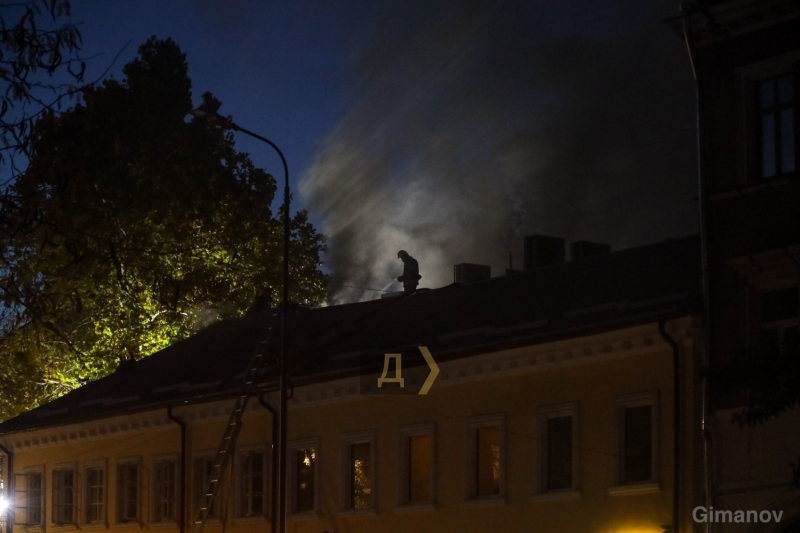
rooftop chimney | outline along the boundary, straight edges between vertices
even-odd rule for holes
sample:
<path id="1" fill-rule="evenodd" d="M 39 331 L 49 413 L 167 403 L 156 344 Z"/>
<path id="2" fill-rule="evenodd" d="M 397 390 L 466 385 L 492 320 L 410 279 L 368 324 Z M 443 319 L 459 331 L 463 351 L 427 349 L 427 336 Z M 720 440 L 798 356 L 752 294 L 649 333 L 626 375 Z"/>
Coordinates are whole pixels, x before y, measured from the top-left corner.
<path id="1" fill-rule="evenodd" d="M 574 261 L 596 256 L 607 254 L 611 252 L 611 248 L 609 244 L 586 241 L 578 241 L 570 243 L 570 260 Z"/>
<path id="2" fill-rule="evenodd" d="M 564 263 L 566 254 L 566 241 L 562 238 L 534 234 L 525 237 L 524 244 L 524 270 L 527 271 L 541 267 Z"/>
<path id="3" fill-rule="evenodd" d="M 454 283 L 470 283 L 490 279 L 491 277 L 491 267 L 488 265 L 484 265 L 465 263 L 454 265 Z"/>

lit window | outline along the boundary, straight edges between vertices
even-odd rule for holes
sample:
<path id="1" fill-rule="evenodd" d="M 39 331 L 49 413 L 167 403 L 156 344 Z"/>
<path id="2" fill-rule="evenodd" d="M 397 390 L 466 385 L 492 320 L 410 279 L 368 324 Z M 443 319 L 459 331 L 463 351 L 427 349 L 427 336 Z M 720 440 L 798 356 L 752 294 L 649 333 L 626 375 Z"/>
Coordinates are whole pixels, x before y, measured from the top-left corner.
<path id="1" fill-rule="evenodd" d="M 658 480 L 657 465 L 657 396 L 655 392 L 651 392 L 615 398 L 617 414 L 617 439 L 618 446 L 617 481 L 619 485 L 628 484 L 654 482 Z"/>
<path id="2" fill-rule="evenodd" d="M 176 492 L 178 484 L 178 468 L 177 461 L 172 458 L 167 459 L 158 459 L 153 462 L 153 486 L 152 490 L 153 502 L 153 522 L 172 522 L 177 520 L 177 497 Z"/>
<path id="3" fill-rule="evenodd" d="M 65 466 L 54 469 L 52 475 L 52 522 L 58 525 L 75 523 L 75 504 L 76 472 L 74 466 Z"/>
<path id="4" fill-rule="evenodd" d="M 317 478 L 319 455 L 319 441 L 316 437 L 300 440 L 290 441 L 287 445 L 287 493 L 289 497 L 289 508 L 291 513 L 306 513 L 316 511 L 318 498 Z"/>
<path id="5" fill-rule="evenodd" d="M 791 74 L 787 74 L 760 81 L 756 85 L 756 95 L 758 142 L 760 158 L 760 173 L 762 178 L 769 178 L 795 171 L 795 148 L 793 80 Z"/>
<path id="6" fill-rule="evenodd" d="M 343 446 L 343 492 L 344 498 L 343 505 L 344 509 L 367 509 L 373 507 L 376 501 L 374 482 L 375 471 L 374 466 L 374 443 L 375 435 L 374 430 L 346 435 L 344 439 Z"/>
<path id="7" fill-rule="evenodd" d="M 435 426 L 432 422 L 418 425 L 400 427 L 400 468 L 401 490 L 400 504 L 415 504 L 434 503 L 434 450 Z"/>
<path id="8" fill-rule="evenodd" d="M 496 497 L 504 495 L 505 471 L 504 467 L 505 455 L 504 435 L 505 419 L 503 414 L 469 418 L 467 422 L 469 469 L 468 476 L 469 481 L 468 492 L 468 498 Z"/>
<path id="9" fill-rule="evenodd" d="M 105 465 L 97 464 L 89 464 L 85 470 L 85 495 L 86 499 L 85 512 L 85 519 L 86 523 L 100 523 L 105 521 L 106 511 L 106 472 Z"/>
<path id="10" fill-rule="evenodd" d="M 240 483 L 239 492 L 240 498 L 239 515 L 244 517 L 251 516 L 260 516 L 264 515 L 265 503 L 265 468 L 266 464 L 264 451 L 249 451 L 245 452 L 240 455 Z"/>

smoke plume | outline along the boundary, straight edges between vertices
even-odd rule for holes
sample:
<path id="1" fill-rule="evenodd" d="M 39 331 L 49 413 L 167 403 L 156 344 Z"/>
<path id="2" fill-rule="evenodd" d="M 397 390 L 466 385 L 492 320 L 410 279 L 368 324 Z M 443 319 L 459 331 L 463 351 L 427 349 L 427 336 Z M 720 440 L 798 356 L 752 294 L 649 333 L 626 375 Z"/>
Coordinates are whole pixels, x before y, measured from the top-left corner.
<path id="1" fill-rule="evenodd" d="M 688 62 L 679 40 L 661 20 L 674 15 L 674 2 L 508 2 L 469 7 L 462 3 L 403 3 L 388 9 L 370 38 L 361 44 L 356 58 L 359 75 L 351 108 L 324 140 L 300 187 L 310 211 L 322 217 L 329 244 L 327 263 L 333 274 L 332 303 L 374 298 L 379 294 L 362 288 L 382 289 L 403 270 L 395 252 L 403 248 L 420 262 L 421 287 L 438 287 L 452 282 L 452 265 L 462 262 L 490 264 L 494 275 L 503 273 L 512 252 L 515 268 L 521 268 L 522 236 L 533 233 L 612 243 L 614 250 L 695 232 L 695 134 L 693 126 L 693 91 Z"/>

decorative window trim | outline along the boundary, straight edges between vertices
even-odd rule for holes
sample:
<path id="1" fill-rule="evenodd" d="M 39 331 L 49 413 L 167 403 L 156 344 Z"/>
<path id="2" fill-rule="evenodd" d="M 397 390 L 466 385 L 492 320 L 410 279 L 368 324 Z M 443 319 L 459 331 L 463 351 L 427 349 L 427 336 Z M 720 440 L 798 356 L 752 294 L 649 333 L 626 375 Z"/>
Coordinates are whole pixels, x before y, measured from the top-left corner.
<path id="1" fill-rule="evenodd" d="M 542 496 L 546 495 L 555 496 L 561 493 L 573 493 L 568 499 L 580 494 L 580 420 L 579 416 L 580 406 L 578 402 L 565 403 L 538 407 L 536 413 L 536 421 L 539 438 L 537 440 L 539 449 L 536 455 L 538 466 L 536 470 L 537 478 L 535 482 L 536 494 Z M 547 488 L 548 472 L 548 422 L 551 418 L 572 417 L 572 478 L 570 487 L 563 489 L 551 489 Z"/>
<path id="2" fill-rule="evenodd" d="M 51 473 L 51 511 L 50 515 L 51 525 L 54 530 L 69 530 L 77 528 L 80 497 L 80 485 L 78 475 L 78 467 L 77 462 L 68 462 L 58 463 L 53 466 Z M 65 521 L 55 522 L 56 516 L 55 508 L 57 501 L 53 492 L 55 489 L 55 476 L 57 471 L 72 470 L 74 478 L 73 481 L 73 519 L 70 521 Z"/>
<path id="3" fill-rule="evenodd" d="M 109 471 L 107 459 L 97 459 L 84 462 L 82 470 L 83 479 L 81 484 L 83 489 L 83 511 L 80 529 L 104 529 L 108 528 L 109 487 Z M 103 510 L 102 517 L 94 521 L 88 521 L 90 492 L 88 487 L 89 479 L 87 474 L 89 470 L 98 468 L 103 470 Z"/>
<path id="4" fill-rule="evenodd" d="M 320 463 L 321 457 L 319 444 L 320 440 L 317 436 L 312 438 L 298 439 L 287 442 L 287 457 L 293 457 L 299 450 L 313 448 L 315 452 L 314 493 L 314 505 L 312 510 L 304 511 L 297 511 L 296 491 L 297 483 L 297 473 L 296 468 L 292 467 L 287 469 L 287 519 L 290 515 L 296 520 L 319 518 L 320 500 Z M 294 460 L 290 464 L 294 465 Z"/>
<path id="5" fill-rule="evenodd" d="M 613 449 L 614 465 L 613 480 L 614 484 L 609 490 L 609 494 L 627 494 L 640 493 L 634 488 L 640 486 L 650 493 L 653 485 L 658 485 L 659 479 L 659 425 L 660 415 L 658 390 L 643 392 L 614 397 L 614 416 Z M 651 460 L 651 476 L 649 480 L 634 482 L 626 482 L 624 478 L 624 460 L 625 456 L 624 441 L 625 426 L 624 421 L 625 410 L 629 408 L 641 407 L 643 406 L 651 406 L 651 437 L 652 441 Z"/>
<path id="6" fill-rule="evenodd" d="M 436 422 L 430 422 L 417 424 L 401 426 L 398 431 L 398 476 L 397 480 L 398 500 L 397 505 L 400 512 L 408 511 L 415 510 L 435 510 L 436 494 Z M 410 467 L 409 446 L 408 448 L 409 438 L 418 436 L 430 436 L 430 473 L 429 477 L 430 497 L 427 501 L 409 502 L 409 483 L 408 474 Z"/>
<path id="7" fill-rule="evenodd" d="M 235 458 L 235 470 L 233 491 L 235 504 L 234 509 L 234 515 L 237 523 L 245 523 L 242 521 L 247 521 L 260 522 L 269 518 L 270 512 L 269 502 L 271 501 L 270 497 L 271 451 L 267 443 L 237 447 Z M 263 455 L 263 461 L 262 484 L 263 488 L 262 495 L 262 512 L 259 514 L 245 514 L 241 506 L 243 496 L 242 492 L 244 460 L 244 456 L 252 452 L 261 452 Z"/>
<path id="8" fill-rule="evenodd" d="M 149 527 L 177 527 L 179 524 L 181 509 L 180 494 L 180 486 L 183 479 L 183 470 L 179 453 L 171 453 L 158 455 L 151 457 L 150 466 L 150 520 Z M 156 488 L 156 465 L 163 462 L 174 462 L 176 466 L 175 477 L 175 485 L 173 498 L 175 502 L 175 511 L 177 515 L 174 519 L 156 519 L 156 509 L 157 505 L 156 498 L 160 493 Z"/>
<path id="9" fill-rule="evenodd" d="M 505 412 L 467 417 L 466 422 L 465 455 L 465 500 L 461 505 L 468 507 L 488 505 L 504 505 L 506 501 L 506 468 L 507 460 L 506 415 Z M 476 440 L 478 428 L 499 426 L 500 442 L 499 489 L 498 495 L 477 496 L 477 445 Z"/>
<path id="10" fill-rule="evenodd" d="M 368 430 L 348 433 L 341 436 L 341 459 L 340 482 L 341 491 L 340 498 L 340 515 L 348 515 L 375 514 L 377 506 L 377 497 L 376 430 Z M 355 508 L 351 506 L 350 498 L 352 489 L 350 474 L 350 468 L 352 445 L 369 442 L 370 446 L 371 483 L 370 492 L 370 506 L 363 508 Z"/>

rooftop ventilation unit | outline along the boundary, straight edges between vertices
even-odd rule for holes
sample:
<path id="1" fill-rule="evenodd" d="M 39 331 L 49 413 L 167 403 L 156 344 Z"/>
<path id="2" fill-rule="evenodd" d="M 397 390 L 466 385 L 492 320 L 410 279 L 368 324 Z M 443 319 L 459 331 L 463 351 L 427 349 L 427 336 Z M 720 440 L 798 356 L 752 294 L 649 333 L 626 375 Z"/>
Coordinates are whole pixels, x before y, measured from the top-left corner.
<path id="1" fill-rule="evenodd" d="M 574 261 L 596 256 L 607 254 L 611 252 L 611 247 L 609 244 L 586 241 L 578 241 L 570 243 L 570 260 Z"/>
<path id="2" fill-rule="evenodd" d="M 465 263 L 454 265 L 454 283 L 471 283 L 484 280 L 487 280 L 491 278 L 491 267 L 488 265 L 484 265 Z"/>
<path id="3" fill-rule="evenodd" d="M 566 255 L 566 244 L 565 239 L 556 237 L 533 234 L 525 237 L 524 244 L 524 270 L 527 271 L 542 267 L 563 263 Z"/>

